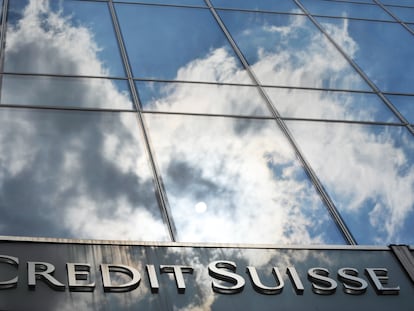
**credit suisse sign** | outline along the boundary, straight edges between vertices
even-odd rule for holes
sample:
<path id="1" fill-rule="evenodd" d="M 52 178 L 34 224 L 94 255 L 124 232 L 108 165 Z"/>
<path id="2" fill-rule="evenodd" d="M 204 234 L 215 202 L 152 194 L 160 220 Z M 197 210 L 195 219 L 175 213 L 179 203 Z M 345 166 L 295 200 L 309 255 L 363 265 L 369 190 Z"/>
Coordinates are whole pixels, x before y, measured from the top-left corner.
<path id="1" fill-rule="evenodd" d="M 413 283 L 394 252 L 387 248 L 344 247 L 340 248 L 262 248 L 207 246 L 178 246 L 174 244 L 142 245 L 91 242 L 55 241 L 1 241 L 0 246 L 0 310 L 297 310 L 349 310 L 353 308 L 362 309 L 389 310 L 398 306 L 398 310 L 414 310 L 414 288 Z M 408 261 L 413 259 L 408 246 L 405 250 Z"/>

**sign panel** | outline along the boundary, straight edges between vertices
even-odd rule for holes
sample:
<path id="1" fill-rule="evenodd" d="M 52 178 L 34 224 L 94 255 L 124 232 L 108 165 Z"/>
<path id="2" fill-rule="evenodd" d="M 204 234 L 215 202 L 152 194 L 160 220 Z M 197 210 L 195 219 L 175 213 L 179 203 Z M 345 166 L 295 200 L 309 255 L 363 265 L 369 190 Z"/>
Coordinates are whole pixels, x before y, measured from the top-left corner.
<path id="1" fill-rule="evenodd" d="M 200 247 L 98 244 L 31 242 L 5 242 L 0 243 L 0 310 L 242 310 L 363 310 L 391 310 L 397 306 L 399 310 L 414 310 L 414 286 L 391 250 L 354 248 L 334 249 L 289 249 L 210 247 Z"/>

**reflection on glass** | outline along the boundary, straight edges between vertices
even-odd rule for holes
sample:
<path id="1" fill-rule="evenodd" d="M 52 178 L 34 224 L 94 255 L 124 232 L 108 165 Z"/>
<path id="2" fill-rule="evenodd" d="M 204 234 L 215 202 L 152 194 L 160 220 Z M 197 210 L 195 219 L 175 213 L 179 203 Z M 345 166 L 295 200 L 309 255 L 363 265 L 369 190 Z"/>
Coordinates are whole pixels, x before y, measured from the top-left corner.
<path id="1" fill-rule="evenodd" d="M 384 104 L 376 94 L 326 91 L 308 90 L 273 88 L 266 88 L 266 91 L 282 117 L 326 119 L 364 121 L 399 122 L 399 121 Z"/>
<path id="2" fill-rule="evenodd" d="M 327 211 L 284 137 L 273 120 L 238 119 L 217 117 L 183 116 L 152 114 L 144 114 L 148 123 L 149 132 L 158 162 L 177 230 L 179 241 L 192 242 L 278 243 L 286 244 L 329 243 L 344 243 Z"/>
<path id="3" fill-rule="evenodd" d="M 114 2 L 120 2 L 139 3 L 158 4 L 162 4 L 179 5 L 183 5 L 206 6 L 204 0 L 114 0 Z"/>
<path id="4" fill-rule="evenodd" d="M 359 244 L 385 244 L 396 243 L 413 244 L 412 226 L 414 219 L 414 140 L 411 134 L 403 127 L 375 126 L 312 122 L 286 121 L 301 149 L 337 206 L 342 216 Z"/>
<path id="5" fill-rule="evenodd" d="M 298 7 L 292 0 L 275 1 L 261 0 L 245 0 L 241 1 L 237 0 L 211 0 L 213 6 L 223 8 L 243 9 L 250 10 L 257 10 L 289 13 L 290 12 L 303 13 Z"/>
<path id="6" fill-rule="evenodd" d="M 245 115 L 262 116 L 271 116 L 265 102 L 259 93 L 256 87 L 247 86 L 219 85 L 180 83 L 136 82 L 140 96 L 142 107 L 146 110 L 173 112 L 200 113 L 221 114 Z"/>
<path id="7" fill-rule="evenodd" d="M 362 69 L 368 76 L 382 91 L 414 93 L 414 64 L 412 61 L 412 55 L 414 55 L 414 36 L 404 29 L 401 25 L 394 23 L 341 19 L 319 18 L 318 19 L 333 38 L 345 51 Z"/>
<path id="8" fill-rule="evenodd" d="M 36 76 L 3 75 L 1 100 L 1 104 L 12 105 L 27 105 L 50 106 L 73 107 L 103 108 L 110 109 L 133 109 L 133 105 L 130 96 L 127 82 L 123 80 L 115 80 L 92 78 L 70 78 L 58 77 Z"/>
<path id="9" fill-rule="evenodd" d="M 394 105 L 398 110 L 410 123 L 414 123 L 414 96 L 405 96 L 391 95 L 387 95 L 387 97 Z"/>
<path id="10" fill-rule="evenodd" d="M 387 9 L 393 13 L 398 19 L 404 22 L 414 22 L 414 7 L 412 8 L 399 7 L 391 6 L 387 6 Z M 414 6 L 414 3 L 412 3 L 410 4 Z"/>
<path id="11" fill-rule="evenodd" d="M 414 7 L 414 5 L 412 1 L 410 0 L 382 0 L 381 3 L 388 5 L 397 5 L 401 6 Z"/>
<path id="12" fill-rule="evenodd" d="M 336 49 L 312 23 L 305 16 L 295 15 L 243 12 L 220 11 L 220 15 L 230 32 L 260 81 L 265 84 L 284 86 L 295 86 L 348 89 L 368 89 L 360 77 Z"/>
<path id="13" fill-rule="evenodd" d="M 1 212 L 0 231 L 1 235 L 13 235 L 105 239 L 166 240 L 167 237 L 154 191 L 151 173 L 147 163 L 144 147 L 141 141 L 134 113 L 107 113 L 17 109 L 1 108 L 0 113 L 0 192 Z"/>
<path id="14" fill-rule="evenodd" d="M 359 3 L 337 2 L 333 1 L 315 0 L 299 0 L 311 14 L 320 15 L 339 17 L 362 18 L 367 19 L 390 20 L 395 20 L 380 7 L 376 5 L 371 5 Z"/>
<path id="15" fill-rule="evenodd" d="M 102 2 L 74 1 L 67 0 L 63 1 L 35 0 L 16 0 L 9 3 L 8 24 L 6 38 L 5 63 L 5 71 L 14 72 L 85 75 L 108 76 L 125 76 L 107 4 Z"/>
<path id="16" fill-rule="evenodd" d="M 250 82 L 249 78 L 214 19 L 209 10 L 203 9 L 150 6 L 146 5 L 116 4 L 121 28 L 135 77 L 148 78 L 218 82 Z"/>

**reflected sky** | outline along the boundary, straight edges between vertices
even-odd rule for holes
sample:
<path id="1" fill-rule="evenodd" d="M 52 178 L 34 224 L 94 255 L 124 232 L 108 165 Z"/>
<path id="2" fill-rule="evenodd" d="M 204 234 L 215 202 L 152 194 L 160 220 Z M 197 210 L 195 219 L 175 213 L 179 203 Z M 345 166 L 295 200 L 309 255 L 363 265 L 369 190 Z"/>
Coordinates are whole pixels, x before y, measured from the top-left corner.
<path id="1" fill-rule="evenodd" d="M 326 209 L 275 122 L 263 119 L 163 115 L 158 112 L 235 115 L 268 117 L 272 116 L 257 88 L 251 85 L 225 85 L 177 82 L 135 81 L 143 109 L 159 113 L 145 113 L 149 133 L 180 241 L 301 244 L 310 243 L 344 243 Z M 0 234 L 111 239 L 168 240 L 154 192 L 153 181 L 135 114 L 50 111 L 46 110 L 6 109 L 0 109 L 0 209 L 5 212 L 0 225 Z M 113 78 L 124 75 L 107 3 L 103 1 L 80 1 L 10 0 L 4 67 L 6 71 L 33 75 L 4 74 L 2 80 L 1 105 L 31 105 L 79 108 L 134 109 L 126 80 Z M 220 16 L 282 117 L 384 122 L 398 122 L 378 96 L 371 93 L 328 91 L 270 87 L 281 86 L 370 91 L 366 84 L 345 59 L 306 16 L 298 14 L 279 14 L 218 10 Z M 412 138 L 400 127 L 391 127 L 291 122 L 292 131 L 359 242 L 364 243 L 412 242 L 408 225 L 413 221 Z M 114 3 L 134 78 L 253 84 L 246 72 L 208 9 L 119 3 Z M 383 91 L 413 93 L 413 36 L 398 24 L 354 20 L 319 18 L 320 22 L 343 49 Z M 298 9 L 293 1 L 246 1 L 240 2 L 215 0 L 213 5 L 255 10 L 267 10 L 295 13 Z M 371 17 L 369 10 L 354 10 L 362 5 L 320 1 L 324 8 L 303 1 L 314 12 L 339 12 L 353 16 Z M 387 96 L 412 123 L 411 96 Z M 56 77 L 51 75 L 98 75 L 94 78 Z M 177 0 L 174 4 L 199 4 L 198 1 Z"/>
<path id="2" fill-rule="evenodd" d="M 130 94 L 127 82 L 124 80 L 115 80 L 90 78 L 57 77 L 39 76 L 35 76 L 3 75 L 1 99 L 1 104 L 12 105 L 27 105 L 48 106 L 71 107 L 97 108 L 116 109 L 133 109 L 133 105 Z"/>
<path id="3" fill-rule="evenodd" d="M 385 20 L 394 21 L 394 19 L 385 11 L 379 6 L 366 4 L 345 2 L 341 2 L 318 0 L 299 0 L 309 12 L 314 15 L 322 15 L 327 16 L 342 17 L 359 18 L 368 19 Z"/>
<path id="4" fill-rule="evenodd" d="M 125 76 L 108 9 L 107 4 L 102 2 L 74 1 L 67 0 L 63 1 L 35 0 L 15 0 L 10 2 L 9 7 L 4 70 L 9 72 L 30 73 L 68 74 L 79 75 L 114 76 Z"/>
<path id="5" fill-rule="evenodd" d="M 193 84 L 187 83 L 168 83 L 146 82 L 136 82 L 140 96 L 142 107 L 146 110 L 170 112 L 199 113 L 224 114 L 262 116 L 271 116 L 270 112 L 267 108 L 264 100 L 259 93 L 256 87 L 248 86 L 220 85 Z"/>
<path id="6" fill-rule="evenodd" d="M 410 8 L 403 7 L 387 6 L 387 9 L 393 13 L 398 19 L 404 22 L 414 22 L 414 7 Z M 414 6 L 414 3 L 411 3 L 412 6 Z"/>
<path id="7" fill-rule="evenodd" d="M 123 2 L 138 3 L 159 4 L 185 5 L 206 6 L 204 0 L 112 0 L 115 2 Z"/>
<path id="8" fill-rule="evenodd" d="M 125 4 L 115 4 L 133 73 L 135 77 L 148 78 L 218 82 L 251 82 L 240 62 L 236 57 L 225 37 L 209 11 L 205 9 L 166 7 Z"/>
<path id="9" fill-rule="evenodd" d="M 264 84 L 283 86 L 293 86 L 366 90 L 367 87 L 360 77 L 337 50 L 309 20 L 306 16 L 295 15 L 243 12 L 220 11 L 219 13 L 234 39 L 259 79 Z M 353 43 L 347 32 L 342 32 L 341 39 L 348 43 Z"/>
<path id="10" fill-rule="evenodd" d="M 414 96 L 406 96 L 390 95 L 386 95 L 386 96 L 393 104 L 404 117 L 412 124 L 414 124 Z"/>
<path id="11" fill-rule="evenodd" d="M 2 215 L 0 223 L 0 235 L 13 235 L 110 239 L 165 240 L 167 237 L 154 191 L 151 173 L 148 166 L 135 115 L 131 113 L 113 113 L 79 112 L 15 109 L 1 108 L 0 113 L 0 207 Z"/>
<path id="12" fill-rule="evenodd" d="M 414 63 L 411 61 L 414 54 L 414 36 L 400 25 L 396 23 L 391 23 L 368 21 L 341 19 L 317 18 L 327 31 L 333 38 L 345 51 L 364 71 L 373 82 L 383 91 L 393 92 L 414 93 Z M 344 34 L 348 35 L 352 41 L 343 41 Z"/>
<path id="13" fill-rule="evenodd" d="M 302 13 L 298 6 L 291 0 L 274 1 L 262 0 L 246 0 L 242 1 L 236 0 L 210 0 L 214 7 L 221 8 L 243 9 L 250 10 L 261 10 L 277 12 L 283 12 L 287 13 L 292 12 Z"/>
<path id="14" fill-rule="evenodd" d="M 272 120 L 257 120 L 187 116 L 173 116 L 145 114 L 148 124 L 149 132 L 158 162 L 177 230 L 179 241 L 195 242 L 278 243 L 286 244 L 321 243 L 344 243 L 327 211 L 294 155 L 283 135 Z M 198 214 L 196 206 L 201 202 L 206 203 L 206 210 Z"/>
<path id="15" fill-rule="evenodd" d="M 282 117 L 307 118 L 323 119 L 342 120 L 365 121 L 396 122 L 400 122 L 380 99 L 376 94 L 326 91 L 308 90 L 273 88 L 266 88 L 267 93 Z"/>
<path id="16" fill-rule="evenodd" d="M 413 244 L 412 225 L 414 221 L 414 140 L 411 134 L 403 127 L 389 127 L 376 125 L 358 125 L 331 123 L 286 121 L 304 154 L 329 193 L 358 243 L 363 244 L 379 244 L 400 243 Z"/>

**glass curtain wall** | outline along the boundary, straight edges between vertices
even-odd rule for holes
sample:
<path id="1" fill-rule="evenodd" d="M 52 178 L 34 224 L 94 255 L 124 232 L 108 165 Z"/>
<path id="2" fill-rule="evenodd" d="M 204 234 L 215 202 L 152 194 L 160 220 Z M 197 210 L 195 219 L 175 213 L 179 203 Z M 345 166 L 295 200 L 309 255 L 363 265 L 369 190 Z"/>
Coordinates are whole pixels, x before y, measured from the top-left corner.
<path id="1" fill-rule="evenodd" d="M 261 244 L 413 244 L 414 202 L 414 56 L 413 3 L 409 1 L 248 0 L 118 0 L 99 1 L 85 0 L 3 0 L 1 17 L 0 152 L 0 235 L 86 239 Z"/>

